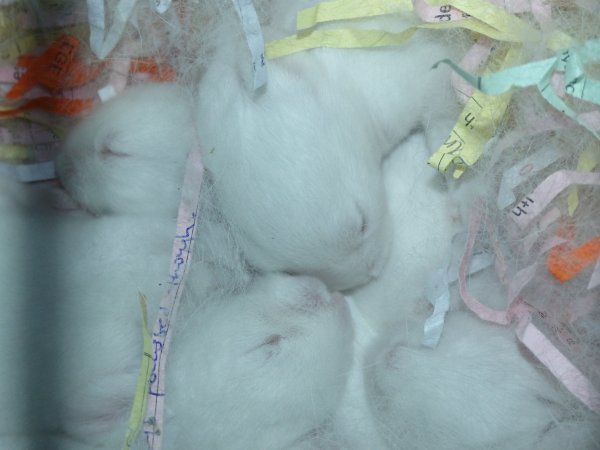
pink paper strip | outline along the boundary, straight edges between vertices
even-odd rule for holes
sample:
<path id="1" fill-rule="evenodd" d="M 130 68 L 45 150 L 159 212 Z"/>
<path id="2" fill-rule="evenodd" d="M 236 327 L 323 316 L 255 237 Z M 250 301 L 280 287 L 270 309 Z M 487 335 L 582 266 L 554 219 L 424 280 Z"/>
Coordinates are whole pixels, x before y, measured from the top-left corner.
<path id="1" fill-rule="evenodd" d="M 517 335 L 519 339 L 565 386 L 574 395 L 593 411 L 600 414 L 600 394 L 589 380 L 547 339 L 545 335 L 530 322 L 530 318 L 524 318 L 520 322 L 517 328 Z"/>
<path id="2" fill-rule="evenodd" d="M 182 190 L 182 196 L 178 213 L 176 237 L 174 241 L 169 279 L 170 288 L 160 304 L 158 316 L 152 333 L 153 357 L 154 364 L 149 379 L 148 404 L 143 430 L 149 447 L 153 450 L 160 450 L 162 442 L 164 416 L 165 384 L 167 357 L 173 335 L 171 327 L 176 318 L 177 310 L 185 276 L 189 267 L 194 240 L 194 234 L 197 222 L 199 195 L 203 174 L 203 167 L 200 154 L 200 150 L 196 147 L 190 152 L 187 163 Z"/>
<path id="3" fill-rule="evenodd" d="M 466 248 L 459 267 L 458 278 L 458 286 L 461 297 L 466 305 L 479 317 L 483 320 L 494 322 L 499 324 L 506 325 L 510 323 L 509 319 L 506 311 L 499 311 L 488 307 L 477 300 L 470 292 L 467 285 L 467 274 L 477 234 L 480 228 L 482 218 L 481 205 L 474 210 L 470 220 Z"/>
<path id="4" fill-rule="evenodd" d="M 600 185 L 600 173 L 588 172 L 581 172 L 565 170 L 561 170 L 552 174 L 536 187 L 534 191 L 528 194 L 515 204 L 510 213 L 511 217 L 519 226 L 522 229 L 529 225 L 533 219 L 543 211 L 555 197 L 568 187 L 574 184 L 593 185 Z"/>

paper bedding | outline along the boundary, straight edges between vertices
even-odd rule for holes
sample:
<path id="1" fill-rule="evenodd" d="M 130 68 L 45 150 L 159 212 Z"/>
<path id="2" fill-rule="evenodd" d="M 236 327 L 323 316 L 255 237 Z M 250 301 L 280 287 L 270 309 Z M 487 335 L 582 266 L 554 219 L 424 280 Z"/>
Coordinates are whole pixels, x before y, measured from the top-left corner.
<path id="1" fill-rule="evenodd" d="M 482 320 L 515 328 L 516 336 L 585 406 L 600 414 L 600 160 L 600 39 L 593 37 L 600 24 L 600 11 L 595 1 L 513 1 L 423 0 L 371 1 L 335 0 L 298 12 L 297 34 L 265 43 L 259 23 L 266 20 L 258 4 L 234 0 L 231 5 L 239 16 L 239 31 L 249 46 L 248 70 L 255 90 L 268 82 L 268 60 L 317 47 L 347 48 L 404 45 L 418 29 L 453 29 L 469 35 L 470 45 L 461 61 L 442 60 L 453 69 L 453 85 L 463 107 L 448 138 L 426 163 L 435 171 L 449 174 L 454 186 L 475 177 L 486 182 L 482 197 L 469 207 L 469 227 L 456 237 L 459 246 L 446 267 L 432 267 L 425 291 L 432 313 L 423 326 L 423 346 L 435 347 L 444 332 L 444 319 L 450 308 L 449 287 L 457 284 L 462 301 Z M 97 105 L 118 95 L 128 86 L 141 83 L 192 79 L 203 70 L 202 55 L 210 55 L 210 16 L 195 17 L 187 0 L 138 1 L 134 0 L 73 2 L 66 0 L 27 2 L 4 0 L 0 2 L 0 93 L 0 174 L 27 183 L 54 183 L 53 159 L 70 127 Z M 400 33 L 378 30 L 319 27 L 336 21 L 399 13 L 415 15 L 415 26 Z M 503 307 L 489 305 L 469 286 L 469 275 L 482 270 L 490 270 L 507 295 Z M 205 44 L 178 39 L 199 24 L 206 26 Z M 164 21 L 179 27 L 175 32 L 160 24 Z"/>

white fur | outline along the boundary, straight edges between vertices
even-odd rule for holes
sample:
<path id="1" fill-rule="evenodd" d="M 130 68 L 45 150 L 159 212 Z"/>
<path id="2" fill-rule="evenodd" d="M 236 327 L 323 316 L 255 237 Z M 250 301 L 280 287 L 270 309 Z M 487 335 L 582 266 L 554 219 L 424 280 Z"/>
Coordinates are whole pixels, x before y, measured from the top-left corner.
<path id="1" fill-rule="evenodd" d="M 176 214 L 185 158 L 195 140 L 191 117 L 190 96 L 184 88 L 173 84 L 149 84 L 128 88 L 122 95 L 110 100 L 97 109 L 70 133 L 56 161 L 56 168 L 60 179 L 73 198 L 93 213 L 113 213 Z"/>
<path id="2" fill-rule="evenodd" d="M 168 430 L 169 448 L 178 449 L 192 448 L 200 443 L 206 448 L 244 449 L 250 446 L 262 449 L 282 449 L 319 435 L 320 429 L 331 419 L 340 399 L 351 360 L 352 324 L 345 300 L 340 294 L 331 296 L 320 281 L 306 277 L 272 275 L 257 280 L 248 294 L 221 300 L 216 304 L 185 319 L 185 328 L 176 337 L 171 369 L 173 374 L 169 381 L 173 387 L 166 405 L 173 410 L 175 428 Z"/>
<path id="3" fill-rule="evenodd" d="M 409 317 L 425 307 L 424 296 L 424 289 L 426 278 L 429 272 L 447 265 L 453 235 L 463 229 L 460 222 L 454 222 L 450 216 L 447 201 L 447 190 L 444 178 L 426 164 L 430 151 L 423 133 L 417 133 L 402 143 L 384 162 L 384 178 L 388 199 L 387 205 L 389 209 L 394 231 L 394 239 L 391 247 L 389 262 L 384 266 L 378 279 L 353 291 L 352 295 L 372 326 L 379 328 L 385 327 L 388 322 L 394 322 L 400 317 Z"/>
<path id="4" fill-rule="evenodd" d="M 46 211 L 42 202 L 19 207 L 12 205 L 3 208 L 0 226 L 2 253 L 0 260 L 3 312 L 0 318 L 1 361 L 0 372 L 0 390 L 4 406 L 0 413 L 0 434 L 25 434 L 31 442 L 23 448 L 34 448 L 33 441 L 44 444 L 51 434 L 65 441 L 53 448 L 83 448 L 77 439 L 113 442 L 108 432 L 118 428 L 122 436 L 140 362 L 141 338 L 141 315 L 137 300 L 139 291 L 148 295 L 151 318 L 164 287 L 159 285 L 165 278 L 172 223 L 117 217 L 93 218 L 82 212 Z M 66 432 L 71 438 L 59 437 Z"/>
<path id="5" fill-rule="evenodd" d="M 313 50 L 270 62 L 268 87 L 254 94 L 247 90 L 245 44 L 224 39 L 196 93 L 194 120 L 184 91 L 174 85 L 139 87 L 104 106 L 74 131 L 57 163 L 63 183 L 85 208 L 102 216 L 94 218 L 80 212 L 30 212 L 41 200 L 6 189 L 2 197 L 0 277 L 4 309 L 0 319 L 0 391 L 5 405 L 0 415 L 0 447 L 23 450 L 34 446 L 59 449 L 118 448 L 123 435 L 141 355 L 140 317 L 136 292 L 148 295 L 151 324 L 166 278 L 172 223 L 184 158 L 194 139 L 191 123 L 196 124 L 209 173 L 202 195 L 203 209 L 196 259 L 184 297 L 169 366 L 165 447 L 184 450 L 194 448 L 326 449 L 467 448 L 598 448 L 598 419 L 583 409 L 518 348 L 512 330 L 485 324 L 459 307 L 450 312 L 440 346 L 432 351 L 419 346 L 427 307 L 422 291 L 427 273 L 445 264 L 461 214 L 448 214 L 445 183 L 425 163 L 456 115 L 445 72 L 428 70 L 434 62 L 449 55 L 445 45 L 418 35 L 404 47 L 363 50 Z M 314 277 L 254 273 L 244 259 L 263 271 L 282 270 L 321 277 L 332 289 L 352 288 L 379 277 L 354 291 L 355 338 L 346 302 Z M 273 16 L 266 34 L 289 33 L 293 7 L 280 18 Z M 369 25 L 390 25 L 387 19 L 375 18 Z"/>
<path id="6" fill-rule="evenodd" d="M 280 270 L 319 276 L 333 289 L 347 289 L 364 283 L 376 276 L 385 261 L 391 240 L 380 169 L 381 159 L 416 127 L 426 128 L 439 140 L 455 111 L 446 72 L 429 70 L 434 62 L 449 55 L 443 44 L 420 37 L 403 47 L 351 50 L 315 49 L 268 62 L 269 81 L 264 89 L 251 93 L 246 84 L 247 58 L 245 44 L 226 37 L 225 29 L 222 44 L 199 86 L 196 105 L 196 121 L 200 140 L 205 150 L 204 162 L 214 178 L 216 195 L 223 211 L 239 238 L 239 244 L 250 262 L 261 270 Z M 272 17 L 273 28 L 285 24 L 297 9 L 288 4 L 286 14 Z M 375 19 L 375 25 L 390 24 L 386 19 Z"/>
<path id="7" fill-rule="evenodd" d="M 415 135 L 397 149 L 385 162 L 386 186 L 389 198 L 388 204 L 396 233 L 390 259 L 378 279 L 352 293 L 365 317 L 378 334 L 365 344 L 371 347 L 364 362 L 366 401 L 385 445 L 374 442 L 370 448 L 466 449 L 528 449 L 597 448 L 600 443 L 600 419 L 575 400 L 532 355 L 518 345 L 513 329 L 483 322 L 459 304 L 455 288 L 440 345 L 433 350 L 421 346 L 424 322 L 431 311 L 425 297 L 425 280 L 430 271 L 449 265 L 451 237 L 459 228 L 460 216 L 449 202 L 443 179 L 424 165 L 429 153 L 424 137 Z M 504 297 L 498 282 L 492 283 L 482 274 L 474 277 L 488 305 Z M 466 185 L 460 190 L 465 202 L 473 201 L 472 186 Z"/>
<path id="8" fill-rule="evenodd" d="M 0 317 L 0 373 L 3 407 L 0 413 L 0 433 L 3 445 L 14 450 L 32 448 L 35 444 L 57 449 L 119 448 L 123 438 L 141 358 L 141 314 L 138 304 L 138 291 L 147 294 L 151 325 L 166 283 L 173 221 L 129 216 L 92 217 L 83 212 L 37 211 L 17 207 L 9 199 L 2 201 L 0 279 L 3 290 L 3 313 Z M 247 448 L 248 442 L 258 442 L 261 448 L 283 448 L 312 438 L 333 414 L 342 392 L 351 356 L 352 327 L 345 300 L 340 295 L 331 296 L 321 282 L 311 278 L 272 274 L 257 278 L 245 292 L 233 295 L 196 289 L 191 277 L 184 297 L 169 368 L 168 424 L 165 433 L 169 448 L 188 449 L 207 443 L 207 448 Z"/>
<path id="9" fill-rule="evenodd" d="M 369 382 L 367 387 L 371 404 L 379 425 L 379 429 L 389 448 L 450 449 L 560 449 L 569 448 L 586 449 L 597 448 L 600 443 L 600 420 L 565 391 L 537 361 L 517 345 L 513 330 L 485 323 L 469 312 L 452 312 L 447 319 L 443 337 L 437 349 L 426 349 L 420 345 L 422 322 L 402 323 L 394 334 L 385 336 L 380 347 L 373 350 L 373 358 L 368 363 Z"/>

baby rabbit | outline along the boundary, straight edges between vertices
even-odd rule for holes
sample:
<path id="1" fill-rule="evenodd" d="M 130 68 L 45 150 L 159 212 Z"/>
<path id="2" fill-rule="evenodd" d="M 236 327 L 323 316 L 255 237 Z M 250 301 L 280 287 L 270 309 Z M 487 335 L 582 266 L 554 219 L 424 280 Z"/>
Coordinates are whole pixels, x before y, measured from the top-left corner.
<path id="1" fill-rule="evenodd" d="M 580 404 L 525 350 L 518 346 L 513 330 L 485 323 L 468 311 L 456 311 L 448 315 L 441 343 L 434 349 L 427 349 L 419 345 L 422 334 L 422 321 L 404 323 L 398 327 L 393 340 L 387 335 L 374 347 L 372 357 L 368 364 L 367 389 L 371 405 L 380 431 L 389 448 L 450 449 L 535 449 L 546 450 L 570 448 L 591 449 L 600 447 L 600 418 Z"/>
<path id="2" fill-rule="evenodd" d="M 167 448 L 182 449 L 195 448 L 200 442 L 204 448 L 245 449 L 249 446 L 262 449 L 287 449 L 316 439 L 332 417 L 341 397 L 352 358 L 352 323 L 345 299 L 339 294 L 330 294 L 322 283 L 314 278 L 279 275 L 267 275 L 257 279 L 247 293 L 213 302 L 205 309 L 192 312 L 176 336 L 169 376 L 170 391 L 167 398 L 167 407 L 173 411 L 173 424 L 168 423 L 166 431 Z M 194 296 L 192 283 L 189 295 Z"/>
<path id="3" fill-rule="evenodd" d="M 107 213 L 166 214 L 174 218 L 176 214 L 185 158 L 195 141 L 189 96 L 183 87 L 173 84 L 147 84 L 129 88 L 121 95 L 100 106 L 70 133 L 56 160 L 56 170 L 60 179 L 73 198 L 91 212 L 98 214 Z"/>
<path id="4" fill-rule="evenodd" d="M 173 222 L 114 216 L 94 218 L 82 211 L 59 211 L 44 207 L 49 203 L 26 199 L 17 204 L 7 196 L 9 191 L 2 189 L 0 238 L 2 249 L 0 260 L 0 284 L 3 289 L 3 313 L 0 318 L 1 361 L 0 376 L 3 381 L 0 391 L 5 406 L 0 413 L 0 433 L 5 448 L 18 449 L 44 448 L 51 449 L 87 448 L 84 444 L 107 442 L 107 448 L 119 448 L 111 433 L 116 432 L 122 438 L 141 359 L 141 314 L 137 299 L 139 290 L 147 295 L 151 321 L 164 290 Z"/>
<path id="5" fill-rule="evenodd" d="M 427 302 L 423 297 L 424 287 L 429 273 L 448 264 L 453 235 L 464 228 L 459 221 L 455 223 L 451 216 L 448 205 L 448 191 L 446 183 L 442 176 L 425 163 L 431 154 L 424 133 L 416 133 L 406 140 L 385 159 L 383 167 L 383 176 L 388 199 L 387 204 L 395 233 L 388 262 L 383 268 L 378 279 L 351 292 L 353 298 L 371 326 L 378 330 L 386 327 L 389 321 L 395 323 L 399 318 L 412 316 L 418 311 L 424 311 L 427 307 Z"/>
<path id="6" fill-rule="evenodd" d="M 150 325 L 166 285 L 172 220 L 122 215 L 94 218 L 83 212 L 24 210 L 9 199 L 2 202 L 0 280 L 4 293 L 0 323 L 1 393 L 4 407 L 0 415 L 0 442 L 10 449 L 55 448 L 62 450 L 93 448 L 116 449 L 122 444 L 142 355 L 142 317 L 137 299 L 139 291 L 147 295 Z M 273 274 L 255 278 L 243 292 L 224 295 L 214 290 L 206 299 L 204 288 L 197 289 L 191 276 L 184 294 L 169 361 L 167 407 L 166 448 L 247 448 L 250 441 L 260 448 L 285 449 L 313 438 L 332 416 L 345 385 L 345 377 L 351 362 L 352 325 L 346 303 L 339 294 L 331 295 L 320 281 L 312 278 Z"/>
<path id="7" fill-rule="evenodd" d="M 426 277 L 437 268 L 448 266 L 453 234 L 461 229 L 460 216 L 454 217 L 449 207 L 448 192 L 436 173 L 425 165 L 429 152 L 424 135 L 414 135 L 384 162 L 385 182 L 389 196 L 388 205 L 397 232 L 389 261 L 377 280 L 352 292 L 357 305 L 374 331 L 367 346 L 364 368 L 366 403 L 374 416 L 374 425 L 385 443 L 369 448 L 450 449 L 526 449 L 597 448 L 600 443 L 600 420 L 581 405 L 525 350 L 519 347 L 513 329 L 484 322 L 458 304 L 456 292 L 452 298 L 452 309 L 448 314 L 439 346 L 433 350 L 422 346 L 424 321 L 430 313 L 425 295 Z M 505 301 L 503 292 L 482 273 L 471 278 L 484 283 L 487 305 Z M 472 200 L 472 188 L 465 185 L 461 191 L 463 202 Z"/>
<path id="8" fill-rule="evenodd" d="M 204 163 L 213 176 L 216 194 L 223 212 L 238 236 L 240 245 L 250 263 L 262 270 L 277 270 L 319 276 L 331 289 L 347 289 L 365 283 L 378 274 L 386 260 L 391 238 L 380 168 L 382 158 L 418 127 L 427 128 L 436 146 L 441 144 L 441 135 L 448 131 L 450 118 L 455 116 L 455 107 L 448 83 L 448 71 L 429 71 L 434 62 L 449 55 L 445 46 L 424 36 L 405 46 L 373 49 L 315 49 L 268 61 L 269 81 L 263 89 L 250 93 L 245 80 L 247 56 L 243 43 L 226 38 L 232 31 L 225 29 L 218 49 L 199 85 L 195 107 L 196 123 L 200 139 L 207 150 Z M 281 23 L 289 22 L 297 10 L 287 2 L 284 16 L 271 18 L 271 25 L 265 27 L 265 35 L 272 36 Z M 393 23 L 400 28 L 408 24 L 395 16 L 394 20 L 380 18 L 370 21 L 376 25 Z"/>

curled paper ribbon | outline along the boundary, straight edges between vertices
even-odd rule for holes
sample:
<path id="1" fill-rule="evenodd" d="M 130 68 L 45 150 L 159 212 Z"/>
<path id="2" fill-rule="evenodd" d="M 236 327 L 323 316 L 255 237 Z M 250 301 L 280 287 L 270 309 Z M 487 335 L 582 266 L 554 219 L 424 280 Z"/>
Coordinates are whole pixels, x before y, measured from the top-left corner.
<path id="1" fill-rule="evenodd" d="M 422 345 L 430 348 L 434 348 L 438 345 L 443 329 L 446 314 L 450 306 L 450 298 L 449 285 L 458 280 L 458 268 L 454 260 L 458 261 L 459 255 L 453 251 L 452 260 L 449 268 L 441 268 L 429 274 L 426 284 L 425 293 L 427 299 L 434 308 L 434 310 L 430 317 L 425 321 Z M 470 261 L 468 272 L 470 276 L 492 265 L 494 261 L 493 254 L 484 252 L 484 253 L 475 254 Z M 466 234 L 458 234 L 453 238 L 454 250 L 457 250 L 465 244 L 466 238 Z"/>
<path id="2" fill-rule="evenodd" d="M 103 70 L 103 64 L 83 64 L 79 58 L 80 41 L 72 35 L 65 34 L 56 39 L 42 54 L 34 56 L 26 55 L 19 58 L 18 66 L 24 70 L 11 88 L 6 94 L 6 99 L 13 100 L 21 98 L 24 94 L 38 84 L 52 90 L 60 90 L 78 87 L 90 82 Z"/>
<path id="3" fill-rule="evenodd" d="M 600 414 L 600 394 L 586 376 L 570 362 L 548 339 L 539 329 L 532 324 L 530 317 L 524 317 L 519 323 L 517 330 L 517 335 L 519 339 L 569 390 L 576 397 L 585 404 L 593 411 Z"/>
<path id="4" fill-rule="evenodd" d="M 253 89 L 257 89 L 264 85 L 267 81 L 267 71 L 265 57 L 264 39 L 256 11 L 251 0 L 233 0 L 234 5 L 241 21 L 246 41 L 252 56 L 253 80 Z"/>
<path id="5" fill-rule="evenodd" d="M 297 31 L 306 31 L 320 24 L 334 21 L 373 17 L 383 15 L 403 12 L 412 11 L 413 7 L 411 0 L 395 0 L 390 1 L 382 0 L 338 0 L 320 3 L 313 7 L 299 11 L 297 15 Z"/>
<path id="6" fill-rule="evenodd" d="M 109 26 L 106 22 L 106 17 L 104 0 L 87 0 L 88 14 L 88 19 L 90 30 L 90 45 L 93 52 L 98 58 L 103 59 L 113 50 L 121 38 L 130 16 L 138 0 L 120 0 L 110 15 L 112 22 Z"/>
<path id="7" fill-rule="evenodd" d="M 441 29 L 464 28 L 498 40 L 516 42 L 514 35 L 505 35 L 492 27 L 477 21 L 464 20 L 457 22 L 427 23 L 408 28 L 402 32 L 398 33 L 375 29 L 338 29 L 316 30 L 291 36 L 268 43 L 265 48 L 267 57 L 273 59 L 293 54 L 302 51 L 317 48 L 364 48 L 400 45 L 408 41 L 418 29 Z"/>
<path id="8" fill-rule="evenodd" d="M 492 3 L 479 0 L 474 1 L 472 0 L 427 0 L 430 5 L 444 6 L 445 5 L 453 6 L 464 13 L 492 26 L 502 32 L 509 34 L 513 34 L 515 41 L 519 42 L 536 41 L 540 39 L 540 35 L 538 31 L 525 22 L 513 15 L 509 13 L 504 9 Z"/>
<path id="9" fill-rule="evenodd" d="M 477 234 L 481 226 L 482 219 L 481 204 L 475 210 L 471 216 L 468 231 L 468 236 L 464 253 L 460 263 L 458 274 L 458 282 L 459 292 L 464 303 L 479 317 L 483 320 L 493 322 L 502 325 L 508 325 L 511 321 L 510 307 L 513 303 L 509 301 L 509 307 L 505 310 L 496 310 L 485 305 L 480 302 L 473 296 L 468 288 L 467 279 L 468 269 L 474 248 Z M 513 294 L 518 290 L 513 289 Z"/>
<path id="10" fill-rule="evenodd" d="M 338 0 L 331 2 L 325 2 L 299 12 L 297 18 L 297 35 L 270 42 L 266 47 L 267 57 L 273 59 L 308 49 L 322 47 L 345 48 L 374 47 L 388 45 L 398 45 L 407 41 L 418 28 L 438 29 L 463 28 L 500 41 L 513 42 L 522 42 L 537 41 L 541 39 L 541 33 L 530 25 L 496 5 L 481 1 L 465 1 L 467 0 L 425 2 L 421 0 L 414 0 L 414 9 L 425 23 L 409 28 L 402 33 L 394 33 L 383 30 L 366 30 L 346 29 L 314 30 L 318 24 L 340 20 L 366 18 L 381 15 L 413 12 L 412 2 L 408 0 L 369 0 L 359 1 Z M 548 46 L 553 49 L 562 48 L 572 44 L 572 38 L 556 30 L 548 40 Z M 514 11 L 523 11 L 531 8 L 519 2 L 513 2 L 520 6 Z"/>
<path id="11" fill-rule="evenodd" d="M 459 288 L 462 299 L 469 308 L 483 320 L 489 321 L 502 325 L 508 325 L 516 318 L 518 322 L 517 336 L 532 352 L 569 390 L 576 397 L 592 410 L 600 414 L 600 394 L 586 376 L 569 361 L 532 322 L 532 316 L 535 312 L 543 318 L 544 313 L 538 312 L 520 298 L 520 294 L 523 289 L 533 278 L 536 272 L 536 267 L 535 263 L 517 272 L 509 281 L 506 277 L 506 269 L 503 262 L 503 257 L 496 247 L 497 268 L 498 274 L 502 283 L 507 285 L 507 293 L 508 307 L 503 311 L 495 310 L 484 305 L 471 295 L 467 288 L 465 268 L 468 264 L 472 254 L 476 237 L 480 229 L 482 218 L 481 208 L 477 208 L 472 215 L 469 226 L 467 244 L 459 272 Z M 568 339 L 568 332 L 559 328 L 556 331 L 560 340 Z M 575 314 L 572 320 L 580 314 L 573 310 Z"/>
<path id="12" fill-rule="evenodd" d="M 464 172 L 467 166 L 473 165 L 480 157 L 486 144 L 494 135 L 498 126 L 501 122 L 510 101 L 511 93 L 506 93 L 497 97 L 487 95 L 479 91 L 475 91 L 468 100 L 457 122 L 446 141 L 428 160 L 428 164 L 442 172 L 446 172 L 451 165 L 455 165 L 454 177 L 459 178 Z M 497 55 L 490 64 L 505 67 L 512 65 L 521 58 L 521 51 L 519 47 L 510 47 L 504 57 Z"/>
<path id="13" fill-rule="evenodd" d="M 479 0 L 474 2 L 445 0 L 438 1 L 432 0 L 339 0 L 321 3 L 313 7 L 298 12 L 297 27 L 298 31 L 312 28 L 318 24 L 332 21 L 371 17 L 380 15 L 414 11 L 426 22 L 445 22 L 457 20 L 463 20 L 473 16 L 483 20 L 488 20 L 491 26 L 511 32 L 518 29 L 530 31 L 529 26 L 515 17 L 507 14 L 501 9 L 504 8 L 509 14 L 531 11 L 538 21 L 542 23 L 549 21 L 550 7 L 547 2 L 539 0 L 494 0 L 487 2 Z M 589 2 L 593 0 L 579 0 L 583 2 Z"/>
<path id="14" fill-rule="evenodd" d="M 460 66 L 469 71 L 477 71 L 483 68 L 483 66 L 491 54 L 493 45 L 493 40 L 483 37 L 474 44 L 464 56 L 460 63 Z M 467 102 L 472 95 L 474 90 L 473 87 L 453 72 L 452 71 L 451 77 L 452 81 L 452 85 L 462 104 Z"/>
<path id="15" fill-rule="evenodd" d="M 136 389 L 133 404 L 128 423 L 128 428 L 122 450 L 126 450 L 130 449 L 142 428 L 143 418 L 146 411 L 148 395 L 148 386 L 150 373 L 152 369 L 152 342 L 150 334 L 148 330 L 147 309 L 147 304 L 145 296 L 140 293 L 139 300 L 142 317 L 142 329 L 143 351 L 142 362 L 136 384 Z"/>
<path id="16" fill-rule="evenodd" d="M 465 123 L 457 122 L 450 138 L 430 159 L 429 164 L 438 170 L 446 171 L 451 163 L 455 164 L 454 178 L 460 177 L 467 166 L 471 165 L 478 160 L 487 142 L 493 136 L 506 108 L 500 96 L 496 101 L 493 96 L 486 97 L 477 93 L 473 94 L 473 86 L 461 78 L 454 72 L 452 78 L 452 84 L 463 103 L 469 102 L 462 115 Z M 522 0 L 508 1 L 504 0 L 493 1 L 510 12 L 520 12 L 531 11 L 543 30 L 547 28 L 551 22 L 551 9 L 548 3 L 537 0 L 528 1 Z M 489 56 L 493 44 L 492 40 L 482 36 L 464 57 L 459 66 L 466 71 L 477 71 Z M 470 2 L 458 1 L 451 4 L 465 9 L 480 18 L 493 17 L 498 28 L 506 27 L 499 18 L 506 16 L 504 12 L 482 2 Z M 573 39 L 559 31 L 552 31 L 547 43 L 547 47 L 555 49 L 572 45 Z M 477 127 L 471 127 L 475 114 L 479 109 L 484 112 L 491 111 L 497 115 L 493 119 L 483 123 L 479 123 Z M 440 3 L 439 9 L 444 8 L 444 11 L 456 11 L 451 5 Z M 443 20 L 459 20 L 454 16 L 447 15 Z M 581 120 L 589 124 L 589 118 L 581 116 Z M 419 2 L 415 0 L 415 9 Z M 515 22 L 515 26 L 519 26 L 520 22 Z M 516 59 L 508 65 L 516 63 Z M 473 103 L 479 107 L 474 109 Z M 591 125 L 594 130 L 598 127 Z M 496 154 L 500 153 L 497 149 Z"/>
<path id="17" fill-rule="evenodd" d="M 448 288 L 450 281 L 447 269 L 441 268 L 429 274 L 426 284 L 425 294 L 428 301 L 434 308 L 433 313 L 425 320 L 422 345 L 430 348 L 434 348 L 438 345 L 443 329 L 445 320 L 445 316 L 450 306 L 450 294 Z"/>
<path id="18" fill-rule="evenodd" d="M 203 176 L 203 168 L 199 149 L 194 147 L 188 157 L 181 194 L 181 200 L 178 215 L 176 237 L 174 241 L 169 279 L 170 288 L 160 304 L 158 315 L 152 333 L 152 368 L 148 381 L 148 395 L 146 415 L 143 424 L 143 428 L 149 448 L 156 450 L 160 449 L 162 443 L 165 390 L 165 383 L 167 358 L 173 334 L 171 327 L 175 320 L 184 280 L 188 269 L 194 242 L 194 234 L 196 229 L 200 187 Z"/>
<path id="19" fill-rule="evenodd" d="M 409 40 L 416 31 L 413 27 L 403 32 L 393 33 L 381 30 L 346 29 L 324 30 L 316 30 L 307 34 L 295 35 L 275 41 L 270 42 L 266 46 L 266 53 L 268 58 L 273 59 L 301 51 L 316 48 L 369 48 L 403 44 Z"/>
<path id="20" fill-rule="evenodd" d="M 489 95 L 502 95 L 514 87 L 521 87 L 536 86 L 541 95 L 553 107 L 577 122 L 591 132 L 600 139 L 594 128 L 580 118 L 578 114 L 565 103 L 551 88 L 552 76 L 554 72 L 564 73 L 564 91 L 560 94 L 567 95 L 600 105 L 600 81 L 591 78 L 586 74 L 584 65 L 600 61 L 600 38 L 586 42 L 579 46 L 569 48 L 558 53 L 555 57 L 510 68 L 488 75 L 477 76 L 465 71 L 452 61 L 448 60 L 442 60 L 433 67 L 437 67 L 441 63 L 448 65 L 465 80 L 482 92 Z"/>
<path id="21" fill-rule="evenodd" d="M 498 193 L 497 202 L 498 209 L 503 209 L 516 201 L 516 198 L 513 192 L 514 188 L 531 176 L 555 162 L 564 155 L 558 148 L 552 147 L 548 147 L 540 150 L 527 157 L 503 173 Z"/>
<path id="22" fill-rule="evenodd" d="M 545 209 L 551 201 L 565 189 L 573 184 L 594 185 L 600 185 L 600 173 L 562 170 L 554 173 L 548 177 L 530 193 L 523 197 L 511 210 L 511 217 L 517 224 L 522 229 L 529 225 L 536 216 Z"/>

